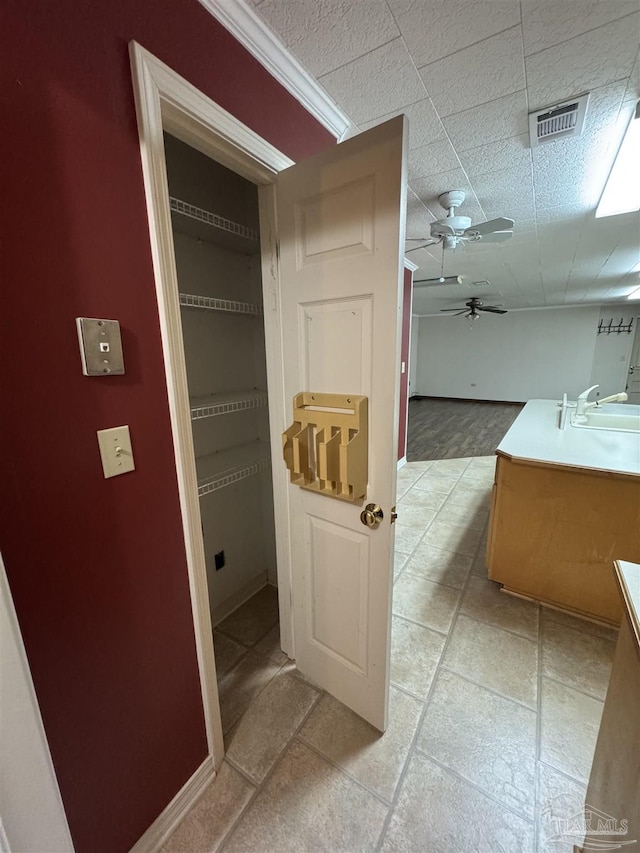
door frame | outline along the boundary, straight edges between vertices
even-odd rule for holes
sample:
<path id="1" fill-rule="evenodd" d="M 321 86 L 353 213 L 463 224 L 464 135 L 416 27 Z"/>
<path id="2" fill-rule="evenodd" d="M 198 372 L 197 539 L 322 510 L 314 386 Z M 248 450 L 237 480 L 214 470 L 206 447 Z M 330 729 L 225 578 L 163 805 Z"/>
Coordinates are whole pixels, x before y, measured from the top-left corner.
<path id="1" fill-rule="evenodd" d="M 131 41 L 129 46 L 154 273 L 184 538 L 198 663 L 209 752 L 217 770 L 220 766 L 224 752 L 205 561 L 192 434 L 189 412 L 189 402 L 163 136 L 166 131 L 259 187 L 259 204 L 271 449 L 280 451 L 282 430 L 286 429 L 274 182 L 278 172 L 293 164 L 292 160 L 235 118 L 135 41 Z M 272 464 L 278 584 L 282 649 L 294 658 L 291 598 L 291 570 L 288 485 L 285 465 Z M 273 453 L 273 464 L 279 458 Z"/>

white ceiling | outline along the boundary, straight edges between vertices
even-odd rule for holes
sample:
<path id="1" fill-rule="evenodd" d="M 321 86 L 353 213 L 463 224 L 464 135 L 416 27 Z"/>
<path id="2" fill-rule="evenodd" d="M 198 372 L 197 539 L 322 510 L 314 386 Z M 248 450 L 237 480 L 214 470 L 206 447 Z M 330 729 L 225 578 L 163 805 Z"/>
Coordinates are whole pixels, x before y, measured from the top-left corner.
<path id="1" fill-rule="evenodd" d="M 515 308 L 621 301 L 639 283 L 635 267 L 640 259 L 640 221 L 637 213 L 595 220 L 595 208 L 625 128 L 640 97 L 640 0 L 253 0 L 256 12 L 349 117 L 356 133 L 403 112 L 410 118 L 410 138 L 407 237 L 428 236 L 430 222 L 445 215 L 436 198 L 446 190 L 463 189 L 468 195 L 458 212 L 478 222 L 504 215 L 516 220 L 514 238 L 501 245 L 475 244 L 445 253 L 445 275 L 462 275 L 464 285 L 415 288 L 414 313 L 428 314 L 474 295 Z M 586 92 L 591 93 L 583 136 L 529 148 L 527 113 Z M 439 246 L 412 252 L 408 257 L 420 266 L 414 279 L 440 275 L 442 252 Z M 490 280 L 491 288 L 471 287 L 470 281 Z"/>

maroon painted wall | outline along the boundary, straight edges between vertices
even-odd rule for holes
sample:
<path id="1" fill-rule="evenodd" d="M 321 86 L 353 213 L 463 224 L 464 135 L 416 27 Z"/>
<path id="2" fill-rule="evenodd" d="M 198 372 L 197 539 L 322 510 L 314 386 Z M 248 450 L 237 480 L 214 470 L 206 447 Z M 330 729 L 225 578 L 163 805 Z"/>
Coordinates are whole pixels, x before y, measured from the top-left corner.
<path id="1" fill-rule="evenodd" d="M 115 853 L 129 849 L 206 757 L 207 751 L 182 534 L 127 44 L 133 38 L 295 160 L 310 155 L 335 142 L 195 0 L 55 0 L 5 0 L 0 10 L 2 130 L 0 144 L 2 178 L 1 317 L 3 504 L 0 516 L 0 542 L 76 850 Z M 87 378 L 82 375 L 74 320 L 76 316 L 118 318 L 121 323 L 127 373 L 123 377 Z M 110 480 L 103 480 L 95 430 L 129 423 L 137 470 Z"/>
<path id="2" fill-rule="evenodd" d="M 405 362 L 405 372 L 400 374 L 399 432 L 398 452 L 398 461 L 406 455 L 407 425 L 408 389 L 409 377 L 410 331 L 412 296 L 412 273 L 410 269 L 404 268 L 403 297 L 402 337 L 401 346 L 401 362 Z"/>

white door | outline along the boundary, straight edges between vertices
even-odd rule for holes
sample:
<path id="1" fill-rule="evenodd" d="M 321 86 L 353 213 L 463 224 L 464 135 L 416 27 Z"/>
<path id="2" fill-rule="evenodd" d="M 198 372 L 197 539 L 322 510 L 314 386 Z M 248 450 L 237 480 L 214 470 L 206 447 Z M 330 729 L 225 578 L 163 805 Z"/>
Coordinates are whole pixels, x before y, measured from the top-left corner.
<path id="1" fill-rule="evenodd" d="M 398 426 L 399 362 L 404 235 L 405 119 L 399 117 L 279 173 L 276 186 L 280 263 L 285 405 L 289 411 L 294 397 L 300 391 L 361 395 L 369 398 L 368 487 L 366 501 L 353 504 L 290 485 L 292 584 L 295 659 L 301 671 L 380 730 L 387 726 L 391 603 L 394 541 L 391 512 L 394 502 Z M 367 528 L 360 519 L 364 503 L 379 504 L 385 517 L 376 529 Z"/>
<path id="2" fill-rule="evenodd" d="M 640 316 L 634 316 L 634 323 L 636 325 L 634 342 L 631 356 L 626 388 L 629 402 L 636 405 L 640 404 L 640 324 Z"/>

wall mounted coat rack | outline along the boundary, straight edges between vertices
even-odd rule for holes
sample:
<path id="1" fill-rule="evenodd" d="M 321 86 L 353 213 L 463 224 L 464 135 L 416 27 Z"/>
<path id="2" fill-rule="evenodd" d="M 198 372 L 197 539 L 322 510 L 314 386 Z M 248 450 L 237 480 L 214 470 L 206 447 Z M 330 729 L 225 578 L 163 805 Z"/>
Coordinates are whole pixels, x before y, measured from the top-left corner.
<path id="1" fill-rule="evenodd" d="M 328 496 L 354 502 L 365 498 L 368 478 L 368 398 L 364 396 L 306 392 L 301 392 L 293 398 L 293 413 L 294 423 L 282 434 L 284 460 L 289 470 L 292 483 Z"/>
<path id="2" fill-rule="evenodd" d="M 618 324 L 614 326 L 612 318 L 606 326 L 603 320 L 601 318 L 598 326 L 598 334 L 610 334 L 615 333 L 620 334 L 624 332 L 631 334 L 633 323 L 633 318 L 631 318 L 627 324 L 624 324 L 623 318 L 621 318 Z"/>

